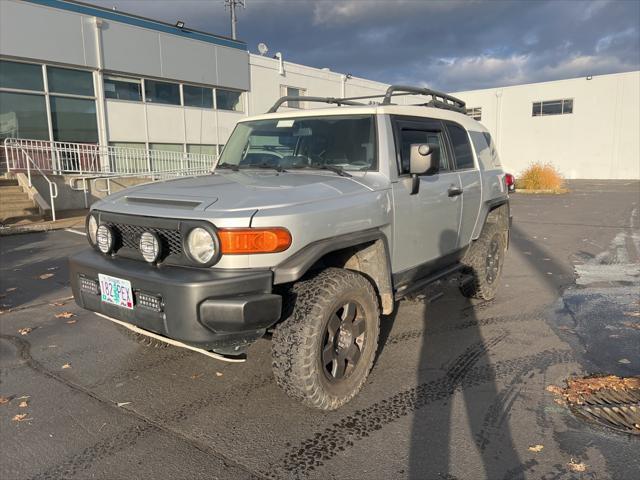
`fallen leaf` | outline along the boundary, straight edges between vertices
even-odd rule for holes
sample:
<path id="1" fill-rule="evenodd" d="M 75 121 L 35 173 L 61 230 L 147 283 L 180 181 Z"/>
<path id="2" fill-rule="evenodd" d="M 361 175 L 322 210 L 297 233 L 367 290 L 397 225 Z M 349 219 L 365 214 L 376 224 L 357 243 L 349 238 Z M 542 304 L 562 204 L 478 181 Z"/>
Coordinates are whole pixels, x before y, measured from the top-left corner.
<path id="1" fill-rule="evenodd" d="M 117 405 L 118 407 L 122 407 L 131 403 L 132 402 L 118 402 Z"/>
<path id="2" fill-rule="evenodd" d="M 223 376 L 223 373 L 220 372 L 216 372 L 216 376 L 221 377 Z"/>
<path id="3" fill-rule="evenodd" d="M 581 462 L 577 462 L 576 460 L 572 459 L 567 465 L 572 472 L 584 472 L 586 471 L 587 465 Z"/>
<path id="4" fill-rule="evenodd" d="M 13 421 L 20 422 L 27 420 L 30 420 L 26 418 L 28 414 L 24 413 L 22 414 L 16 414 L 12 419 Z"/>
<path id="5" fill-rule="evenodd" d="M 621 358 L 623 359 L 618 360 L 618 363 L 625 364 L 630 364 L 631 362 L 631 361 L 625 358 Z"/>
<path id="6" fill-rule="evenodd" d="M 18 406 L 20 408 L 27 408 L 28 406 L 28 402 L 25 400 L 23 400 L 23 402 L 22 400 Z"/>
<path id="7" fill-rule="evenodd" d="M 537 445 L 532 445 L 528 447 L 528 450 L 534 452 L 539 452 L 543 450 L 544 446 L 540 444 L 535 444 Z"/>
<path id="8" fill-rule="evenodd" d="M 18 332 L 19 333 L 24 336 L 24 335 L 28 335 L 32 330 L 33 329 L 29 327 L 26 327 L 19 329 Z"/>
<path id="9" fill-rule="evenodd" d="M 60 368 L 65 369 L 71 368 L 71 365 L 68 363 L 65 364 Z"/>
<path id="10" fill-rule="evenodd" d="M 204 374 L 202 373 L 200 374 L 195 374 L 191 375 L 190 379 L 197 379 L 203 376 Z"/>
<path id="11" fill-rule="evenodd" d="M 49 304 L 51 306 L 64 306 L 65 304 L 66 303 L 58 302 L 54 302 Z"/>
<path id="12" fill-rule="evenodd" d="M 624 312 L 624 315 L 627 316 L 640 317 L 640 311 L 635 311 L 631 312 Z M 8 289 L 7 291 L 9 291 Z"/>
<path id="13" fill-rule="evenodd" d="M 551 393 L 557 394 L 559 395 L 563 393 L 563 389 L 555 385 L 550 385 L 546 387 L 546 391 L 550 392 Z"/>
<path id="14" fill-rule="evenodd" d="M 640 322 L 636 322 L 626 321 L 624 322 L 622 322 L 624 326 L 630 328 L 640 330 Z"/>
<path id="15" fill-rule="evenodd" d="M 37 278 L 45 280 L 46 279 L 50 278 L 54 276 L 54 274 L 50 273 L 44 273 L 46 274 L 42 274 Z"/>
<path id="16" fill-rule="evenodd" d="M 7 292 L 12 292 L 18 289 L 15 287 L 9 287 L 11 288 L 7 288 L 6 291 Z"/>
<path id="17" fill-rule="evenodd" d="M 60 267 L 50 267 L 46 269 L 49 271 L 53 271 L 58 269 Z"/>
<path id="18" fill-rule="evenodd" d="M 0 405 L 3 405 L 9 402 L 10 402 L 11 398 L 3 396 L 0 396 Z"/>
<path id="19" fill-rule="evenodd" d="M 65 311 L 55 315 L 56 318 L 62 318 L 67 319 L 75 316 L 75 314 L 74 313 L 67 311 Z"/>
<path id="20" fill-rule="evenodd" d="M 69 320 L 64 323 L 68 324 L 73 324 L 77 322 L 77 320 L 73 319 L 75 320 Z"/>

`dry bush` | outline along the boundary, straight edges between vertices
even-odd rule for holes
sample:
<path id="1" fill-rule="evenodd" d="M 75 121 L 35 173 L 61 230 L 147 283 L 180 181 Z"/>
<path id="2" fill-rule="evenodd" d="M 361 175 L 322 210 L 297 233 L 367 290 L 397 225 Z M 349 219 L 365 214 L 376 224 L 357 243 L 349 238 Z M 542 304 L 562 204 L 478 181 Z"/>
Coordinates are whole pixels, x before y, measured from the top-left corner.
<path id="1" fill-rule="evenodd" d="M 556 168 L 550 164 L 537 163 L 533 163 L 519 176 L 517 188 L 527 190 L 548 190 L 556 192 L 564 190 L 564 179 Z"/>

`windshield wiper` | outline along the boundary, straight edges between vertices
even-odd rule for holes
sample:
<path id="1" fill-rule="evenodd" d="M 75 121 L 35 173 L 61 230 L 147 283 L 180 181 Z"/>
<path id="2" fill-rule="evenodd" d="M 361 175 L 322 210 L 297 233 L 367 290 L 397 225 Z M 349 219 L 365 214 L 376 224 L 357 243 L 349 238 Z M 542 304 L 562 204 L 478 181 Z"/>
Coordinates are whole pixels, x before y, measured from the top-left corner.
<path id="1" fill-rule="evenodd" d="M 232 164 L 225 162 L 222 163 L 217 165 L 216 168 L 230 169 L 233 171 L 238 171 L 239 169 L 238 165 Z"/>
<path id="2" fill-rule="evenodd" d="M 271 169 L 275 170 L 280 173 L 285 172 L 287 171 L 281 166 L 279 165 L 270 165 L 266 164 L 262 163 L 264 164 L 251 164 L 243 165 L 239 166 L 239 168 L 244 169 L 254 168 L 263 169 Z"/>
<path id="3" fill-rule="evenodd" d="M 314 166 L 311 168 L 315 168 L 323 170 L 328 170 L 333 172 L 341 176 L 348 177 L 352 177 L 352 175 L 345 171 L 342 167 L 335 165 L 330 165 L 324 164 L 320 166 Z"/>

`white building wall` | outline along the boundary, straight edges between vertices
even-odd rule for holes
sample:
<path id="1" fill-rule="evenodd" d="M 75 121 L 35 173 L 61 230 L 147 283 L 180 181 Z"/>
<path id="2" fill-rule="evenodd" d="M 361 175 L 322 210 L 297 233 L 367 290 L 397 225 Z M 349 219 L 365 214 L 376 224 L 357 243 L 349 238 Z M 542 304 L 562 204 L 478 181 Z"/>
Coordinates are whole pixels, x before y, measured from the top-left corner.
<path id="1" fill-rule="evenodd" d="M 568 179 L 640 179 L 640 71 L 625 73 L 593 76 L 591 80 L 582 78 L 465 92 L 458 92 L 453 94 L 466 102 L 468 107 L 482 107 L 482 122 L 490 131 L 496 143 L 505 169 L 517 175 L 534 162 L 551 163 Z M 532 102 L 573 98 L 573 114 L 532 116 Z"/>

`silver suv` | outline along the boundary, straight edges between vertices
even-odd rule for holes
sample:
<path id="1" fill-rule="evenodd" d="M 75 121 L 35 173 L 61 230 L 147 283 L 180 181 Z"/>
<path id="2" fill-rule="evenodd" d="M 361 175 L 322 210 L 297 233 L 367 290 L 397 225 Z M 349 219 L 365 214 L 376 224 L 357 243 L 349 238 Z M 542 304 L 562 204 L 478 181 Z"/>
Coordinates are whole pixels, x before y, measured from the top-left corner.
<path id="1" fill-rule="evenodd" d="M 70 258 L 71 282 L 77 304 L 160 338 L 167 338 L 229 358 L 240 358 L 253 341 L 271 333 L 273 370 L 277 383 L 291 396 L 307 405 L 326 410 L 338 409 L 358 393 L 371 370 L 378 345 L 380 314 L 391 315 L 397 300 L 448 274 L 460 273 L 462 294 L 490 300 L 495 295 L 507 245 L 510 220 L 507 187 L 497 154 L 487 129 L 464 114 L 464 101 L 427 89 L 391 85 L 380 103 L 360 104 L 364 97 L 347 99 L 282 97 L 266 115 L 241 120 L 234 130 L 212 174 L 138 186 L 113 195 L 93 205 L 86 224 L 91 248 Z M 330 108 L 277 112 L 279 105 L 292 100 L 333 104 Z M 423 95 L 426 102 L 412 106 L 392 104 L 395 95 Z"/>

